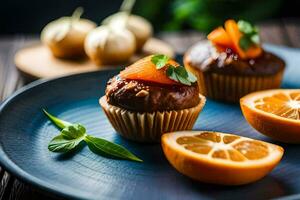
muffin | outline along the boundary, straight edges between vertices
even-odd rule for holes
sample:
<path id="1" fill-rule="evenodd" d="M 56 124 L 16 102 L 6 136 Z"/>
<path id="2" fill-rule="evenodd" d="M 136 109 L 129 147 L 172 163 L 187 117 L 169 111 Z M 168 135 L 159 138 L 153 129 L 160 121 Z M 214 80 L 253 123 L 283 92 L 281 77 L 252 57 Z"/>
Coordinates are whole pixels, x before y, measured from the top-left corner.
<path id="1" fill-rule="evenodd" d="M 105 96 L 99 99 L 100 104 L 109 120 L 114 128 L 119 134 L 128 139 L 141 142 L 159 142 L 162 134 L 168 132 L 182 130 L 191 130 L 196 120 L 206 101 L 205 97 L 199 94 L 196 77 L 179 64 L 163 55 L 153 55 L 144 58 L 131 65 L 109 80 L 106 87 Z"/>
<path id="2" fill-rule="evenodd" d="M 276 88 L 280 87 L 285 67 L 285 62 L 280 58 L 272 53 L 266 51 L 261 47 L 257 28 L 249 23 L 241 20 L 237 23 L 233 20 L 227 20 L 225 23 L 225 28 L 219 27 L 213 31 L 208 36 L 208 40 L 201 41 L 193 46 L 184 54 L 184 64 L 187 69 L 197 75 L 200 93 L 210 98 L 230 102 L 238 102 L 241 97 L 249 93 L 256 91 Z"/>

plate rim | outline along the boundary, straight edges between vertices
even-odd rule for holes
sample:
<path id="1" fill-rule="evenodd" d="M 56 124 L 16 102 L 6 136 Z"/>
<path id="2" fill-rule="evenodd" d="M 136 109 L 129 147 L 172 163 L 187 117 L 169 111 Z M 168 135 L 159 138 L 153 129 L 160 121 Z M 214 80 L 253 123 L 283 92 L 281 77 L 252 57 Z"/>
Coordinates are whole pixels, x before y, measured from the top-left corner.
<path id="1" fill-rule="evenodd" d="M 1 141 L 0 144 L 0 164 L 3 169 L 8 172 L 14 176 L 18 179 L 39 189 L 44 191 L 49 196 L 57 195 L 58 197 L 62 197 L 70 199 L 90 199 L 77 193 L 73 193 L 67 190 L 60 191 L 58 187 L 32 175 L 19 167 L 18 165 L 11 160 L 4 150 Z M 4 109 L 14 100 L 24 93 L 31 90 L 31 89 L 42 85 L 47 84 L 64 79 L 71 79 L 75 77 L 86 76 L 90 74 L 100 74 L 110 72 L 117 72 L 119 69 L 108 69 L 110 70 L 99 71 L 95 71 L 69 75 L 62 76 L 55 78 L 49 78 L 39 79 L 28 84 L 22 87 L 16 91 L 6 99 L 0 104 L 0 116 Z"/>

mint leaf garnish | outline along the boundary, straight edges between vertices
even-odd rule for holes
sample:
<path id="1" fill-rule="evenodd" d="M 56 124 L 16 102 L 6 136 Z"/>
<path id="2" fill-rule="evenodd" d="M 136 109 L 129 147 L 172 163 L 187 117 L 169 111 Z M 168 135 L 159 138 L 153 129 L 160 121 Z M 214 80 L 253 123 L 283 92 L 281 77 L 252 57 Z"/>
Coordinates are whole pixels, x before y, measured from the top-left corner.
<path id="1" fill-rule="evenodd" d="M 190 86 L 191 84 L 191 82 L 185 78 L 177 74 L 176 74 L 178 81 L 183 84 L 186 85 Z"/>
<path id="2" fill-rule="evenodd" d="M 168 66 L 168 69 L 166 71 L 166 75 L 171 79 L 177 82 L 178 82 L 178 79 L 175 72 L 175 67 L 173 66 Z"/>
<path id="3" fill-rule="evenodd" d="M 247 50 L 252 45 L 252 41 L 248 37 L 244 35 L 244 36 L 241 37 L 239 41 L 239 45 L 243 50 Z"/>
<path id="4" fill-rule="evenodd" d="M 243 20 L 239 20 L 238 23 L 239 32 L 240 30 L 243 34 L 244 35 L 240 38 L 239 45 L 242 49 L 246 51 L 247 50 L 252 46 L 254 45 L 258 45 L 260 44 L 259 31 L 257 27 L 252 25 L 248 22 Z"/>
<path id="5" fill-rule="evenodd" d="M 238 23 L 238 27 L 240 31 L 246 34 L 249 34 L 253 32 L 254 31 L 254 27 L 248 22 L 243 20 L 239 20 Z"/>
<path id="6" fill-rule="evenodd" d="M 189 72 L 182 66 L 176 66 L 176 67 L 170 64 L 167 64 L 170 58 L 168 56 L 160 54 L 152 56 L 151 61 L 152 63 L 156 65 L 156 69 L 162 69 L 163 67 L 167 67 L 166 71 L 166 75 L 172 80 L 179 82 L 185 85 L 189 85 L 190 87 L 191 83 L 193 83 L 197 81 L 197 77 L 190 72 Z"/>
<path id="7" fill-rule="evenodd" d="M 83 141 L 84 137 L 80 137 L 72 139 L 67 138 L 62 135 L 57 135 L 52 139 L 48 145 L 48 149 L 53 152 L 62 152 L 62 153 L 70 151 L 70 150 L 74 149 L 78 146 L 81 141 Z"/>
<path id="8" fill-rule="evenodd" d="M 252 35 L 250 39 L 253 43 L 258 44 L 260 44 L 260 39 L 258 34 L 254 34 L 256 35 Z"/>
<path id="9" fill-rule="evenodd" d="M 179 66 L 175 68 L 175 72 L 178 80 L 179 80 L 179 82 L 183 84 L 191 86 L 189 85 L 191 85 L 191 81 L 188 80 L 188 73 L 184 67 L 183 66 Z"/>
<path id="10" fill-rule="evenodd" d="M 57 127 L 62 129 L 66 127 L 67 126 L 73 125 L 72 124 L 66 121 L 60 119 L 54 116 L 49 113 L 44 109 L 43 110 L 44 114 L 49 118 L 49 120 L 53 122 Z"/>
<path id="11" fill-rule="evenodd" d="M 73 124 L 69 122 L 60 119 L 52 115 L 45 110 L 42 110 L 48 118 L 50 120 L 58 127 L 62 129 L 59 135 L 55 136 L 48 145 L 48 149 L 53 152 L 60 152 L 64 153 L 76 148 L 82 141 L 86 142 L 90 150 L 95 153 L 99 154 L 103 156 L 111 157 L 119 159 L 125 159 L 139 162 L 143 161 L 137 157 L 125 148 L 122 146 L 106 140 L 101 138 L 94 137 L 86 133 L 86 129 L 83 125 L 79 124 Z"/>
<path id="12" fill-rule="evenodd" d="M 142 162 L 142 160 L 137 157 L 129 151 L 123 147 L 119 145 L 103 139 L 102 138 L 98 138 L 87 135 L 85 138 L 85 140 L 90 150 L 97 154 L 104 155 L 112 156 L 113 157 L 123 159 L 127 159 L 135 161 Z"/>
<path id="13" fill-rule="evenodd" d="M 86 131 L 85 127 L 79 124 L 73 124 L 69 126 L 68 126 L 61 130 L 60 134 L 66 138 L 67 139 L 75 139 L 81 137 L 83 137 L 85 135 Z"/>
<path id="14" fill-rule="evenodd" d="M 175 70 L 176 74 L 183 78 L 187 78 L 188 76 L 188 74 L 186 70 L 183 66 L 179 66 L 175 68 Z"/>
<path id="15" fill-rule="evenodd" d="M 188 75 L 187 79 L 191 82 L 193 83 L 197 81 L 197 77 L 192 73 L 188 71 L 187 70 Z"/>
<path id="16" fill-rule="evenodd" d="M 152 56 L 151 61 L 154 65 L 155 64 L 157 69 L 161 69 L 162 68 L 166 65 L 169 60 L 169 57 L 165 55 L 161 54 L 157 54 L 157 55 Z"/>
<path id="17" fill-rule="evenodd" d="M 188 71 L 182 66 L 175 67 L 171 65 L 169 65 L 167 70 L 166 71 L 166 75 L 171 79 L 177 82 L 179 82 L 185 85 L 186 85 L 190 86 L 192 82 L 193 83 L 197 81 L 197 79 L 195 75 Z"/>

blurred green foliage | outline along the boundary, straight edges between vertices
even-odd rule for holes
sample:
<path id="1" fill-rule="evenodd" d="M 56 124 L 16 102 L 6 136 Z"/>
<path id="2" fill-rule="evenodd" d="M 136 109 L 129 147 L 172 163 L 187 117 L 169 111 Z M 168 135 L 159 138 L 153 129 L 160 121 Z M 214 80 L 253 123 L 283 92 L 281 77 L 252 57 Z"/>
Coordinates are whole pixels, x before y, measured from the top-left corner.
<path id="1" fill-rule="evenodd" d="M 256 22 L 263 19 L 267 19 L 275 15 L 279 9 L 281 4 L 281 0 L 150 0 L 137 0 L 134 12 L 149 19 L 153 24 L 156 30 L 171 30 L 194 29 L 206 32 L 210 31 L 215 27 L 223 24 L 224 21 L 229 18 L 237 19 L 244 19 L 252 22 Z"/>

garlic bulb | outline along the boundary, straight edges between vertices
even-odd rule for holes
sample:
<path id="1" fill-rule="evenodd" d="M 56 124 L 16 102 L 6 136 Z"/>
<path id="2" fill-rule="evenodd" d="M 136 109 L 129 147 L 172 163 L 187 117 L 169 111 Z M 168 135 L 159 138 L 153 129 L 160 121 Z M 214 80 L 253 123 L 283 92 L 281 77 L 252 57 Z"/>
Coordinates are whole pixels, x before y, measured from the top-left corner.
<path id="1" fill-rule="evenodd" d="M 44 44 L 48 46 L 54 56 L 60 58 L 75 58 L 79 56 L 83 56 L 85 54 L 84 49 L 84 40 L 88 33 L 96 27 L 95 23 L 89 20 L 85 19 L 81 19 L 80 16 L 82 14 L 82 10 L 83 9 L 79 8 L 74 11 L 74 14 L 70 17 L 63 17 L 49 23 L 45 27 L 42 31 L 41 35 L 41 39 Z"/>
<path id="2" fill-rule="evenodd" d="M 142 48 L 148 39 L 152 36 L 153 30 L 152 26 L 150 22 L 144 18 L 136 15 L 130 15 L 129 17 L 126 25 L 127 29 L 133 33 L 136 39 L 137 50 L 138 49 L 142 49 Z"/>
<path id="3" fill-rule="evenodd" d="M 126 13 L 127 12 L 119 12 L 115 14 L 110 16 L 103 21 L 103 24 L 114 26 L 118 27 L 123 26 L 131 32 L 132 32 L 135 37 L 136 41 L 136 49 L 140 51 L 148 39 L 152 36 L 153 32 L 153 29 L 151 23 L 143 17 Z"/>
<path id="4" fill-rule="evenodd" d="M 114 64 L 123 63 L 127 62 L 134 53 L 136 49 L 136 45 L 134 36 L 131 32 L 126 29 L 122 28 L 112 27 L 103 25 L 90 32 L 87 36 L 85 40 L 84 48 L 86 53 L 91 60 L 98 65 L 109 64 Z"/>

